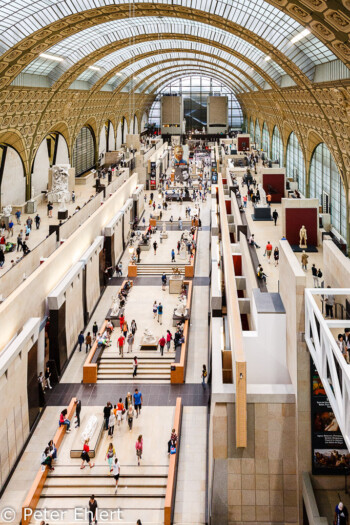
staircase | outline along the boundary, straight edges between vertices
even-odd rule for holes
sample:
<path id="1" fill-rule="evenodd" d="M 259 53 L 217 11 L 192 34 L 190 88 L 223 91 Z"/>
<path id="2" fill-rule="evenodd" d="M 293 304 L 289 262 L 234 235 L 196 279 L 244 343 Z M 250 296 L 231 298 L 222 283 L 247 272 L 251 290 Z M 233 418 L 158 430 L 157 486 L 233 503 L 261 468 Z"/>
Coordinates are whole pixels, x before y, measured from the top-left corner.
<path id="1" fill-rule="evenodd" d="M 184 275 L 185 273 L 185 265 L 186 261 L 181 260 L 181 263 L 174 263 L 157 265 L 137 264 L 137 272 L 138 276 L 141 275 L 161 275 L 164 273 L 168 275 L 172 275 L 175 267 L 179 268 L 181 274 Z"/>
<path id="2" fill-rule="evenodd" d="M 142 521 L 151 524 L 157 524 L 164 523 L 164 502 L 167 484 L 168 466 L 164 465 L 121 465 L 121 473 L 119 481 L 117 494 L 115 494 L 115 480 L 109 473 L 108 464 L 97 465 L 91 470 L 87 467 L 80 471 L 80 462 L 75 465 L 56 465 L 54 471 L 47 476 L 38 505 L 36 509 L 46 509 L 50 512 L 57 509 L 62 509 L 66 511 L 62 523 L 74 523 L 78 520 L 75 513 L 77 508 L 84 512 L 87 508 L 90 495 L 94 494 L 100 510 L 114 511 L 107 523 L 112 524 L 117 523 L 134 524 L 140 516 L 140 512 L 142 508 Z M 116 509 L 121 509 L 119 519 Z M 86 523 L 85 518 L 81 523 Z"/>
<path id="3" fill-rule="evenodd" d="M 98 369 L 97 382 L 130 383 L 165 383 L 170 382 L 170 368 L 175 359 L 175 352 L 168 352 L 165 348 L 164 357 L 160 356 L 160 352 L 140 351 L 138 354 L 138 365 L 137 376 L 133 379 L 133 355 L 124 353 L 124 358 L 119 357 L 115 352 L 104 352 L 100 360 Z M 141 356 L 140 353 L 145 354 Z"/>

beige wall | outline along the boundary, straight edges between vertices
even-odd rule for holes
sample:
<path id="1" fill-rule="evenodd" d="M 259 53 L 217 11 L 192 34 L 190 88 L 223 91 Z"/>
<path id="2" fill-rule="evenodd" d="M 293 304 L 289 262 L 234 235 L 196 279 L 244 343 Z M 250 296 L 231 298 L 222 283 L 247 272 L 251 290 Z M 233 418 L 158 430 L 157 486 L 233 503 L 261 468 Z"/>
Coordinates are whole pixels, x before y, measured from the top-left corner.
<path id="1" fill-rule="evenodd" d="M 181 125 L 182 117 L 181 113 L 182 103 L 182 98 L 179 96 L 165 96 L 160 100 L 162 101 L 161 106 L 162 115 L 161 116 L 161 121 L 162 125 L 170 124 L 174 124 Z"/>
<path id="2" fill-rule="evenodd" d="M 218 96 L 209 96 L 208 99 L 209 114 L 208 117 L 208 125 L 213 124 L 226 124 L 228 117 L 228 101 L 227 97 L 223 96 L 224 97 Z"/>
<path id="3" fill-rule="evenodd" d="M 91 314 L 100 296 L 100 292 L 99 265 L 99 258 L 100 250 L 98 250 L 93 252 L 86 265 L 86 294 L 87 310 L 91 316 Z"/>
<path id="4" fill-rule="evenodd" d="M 29 276 L 40 264 L 40 259 L 49 257 L 55 250 L 57 245 L 56 234 L 52 234 L 44 240 L 37 246 L 26 256 L 13 267 L 1 275 L 0 282 L 0 295 L 4 298 L 8 297 L 23 281 L 23 275 Z M 13 252 L 13 259 L 15 260 L 18 254 L 17 252 Z"/>
<path id="5" fill-rule="evenodd" d="M 343 254 L 331 240 L 325 240 L 323 244 L 323 274 L 326 287 L 329 285 L 333 288 L 350 288 L 350 259 L 344 256 Z"/>
<path id="6" fill-rule="evenodd" d="M 81 270 L 77 275 L 74 280 L 67 288 L 65 293 L 66 297 L 66 340 L 68 357 L 70 355 L 77 341 L 80 331 L 84 329 L 84 319 L 83 296 L 83 271 Z"/>
<path id="7" fill-rule="evenodd" d="M 101 234 L 103 228 L 115 214 L 117 209 L 121 209 L 134 190 L 137 184 L 137 175 L 134 175 L 126 181 L 118 191 L 111 197 L 79 228 L 56 250 L 46 262 L 42 265 L 8 297 L 6 301 L 0 305 L 0 315 L 2 327 L 0 333 L 0 349 L 4 348 L 7 343 L 21 328 L 28 318 L 28 308 L 22 308 L 18 305 L 30 305 L 30 316 L 44 317 L 45 309 L 45 301 L 47 296 L 59 282 L 62 278 L 93 242 L 97 236 Z"/>

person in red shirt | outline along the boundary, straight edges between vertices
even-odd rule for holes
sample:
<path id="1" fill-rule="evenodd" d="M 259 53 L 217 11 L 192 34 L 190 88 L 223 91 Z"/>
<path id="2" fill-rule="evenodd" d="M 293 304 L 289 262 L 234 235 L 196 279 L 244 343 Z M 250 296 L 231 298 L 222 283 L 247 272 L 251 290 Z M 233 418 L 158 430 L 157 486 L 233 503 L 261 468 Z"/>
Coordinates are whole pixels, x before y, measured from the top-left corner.
<path id="1" fill-rule="evenodd" d="M 270 260 L 272 251 L 273 248 L 271 243 L 270 242 L 269 240 L 266 246 L 265 252 L 268 260 L 269 265 L 270 264 Z"/>
<path id="2" fill-rule="evenodd" d="M 164 349 L 165 343 L 166 345 L 166 341 L 164 337 L 164 336 L 162 336 L 159 341 L 160 351 L 162 357 L 163 355 Z"/>
<path id="3" fill-rule="evenodd" d="M 85 463 L 90 466 L 90 469 L 94 467 L 95 463 L 90 464 L 89 449 L 89 439 L 86 439 L 84 443 L 83 450 L 81 454 L 82 463 L 80 469 L 84 469 L 85 467 Z"/>
<path id="4" fill-rule="evenodd" d="M 121 315 L 119 319 L 120 325 L 120 326 L 121 331 L 125 320 L 124 315 Z"/>
<path id="5" fill-rule="evenodd" d="M 122 333 L 118 339 L 119 354 L 123 359 L 123 351 L 125 339 Z"/>

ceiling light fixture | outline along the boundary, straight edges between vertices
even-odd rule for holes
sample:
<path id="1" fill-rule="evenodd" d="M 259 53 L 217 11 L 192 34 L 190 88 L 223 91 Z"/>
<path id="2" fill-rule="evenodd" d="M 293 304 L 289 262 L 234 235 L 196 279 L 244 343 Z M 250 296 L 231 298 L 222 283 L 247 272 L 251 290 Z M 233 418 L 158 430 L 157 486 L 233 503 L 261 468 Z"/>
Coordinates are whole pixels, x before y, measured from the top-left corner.
<path id="1" fill-rule="evenodd" d="M 265 61 L 270 61 L 271 59 L 271 57 L 267 55 L 265 58 Z"/>
<path id="2" fill-rule="evenodd" d="M 97 71 L 100 71 L 100 68 L 95 66 L 89 66 L 89 69 Z"/>
<path id="3" fill-rule="evenodd" d="M 54 61 L 61 62 L 65 60 L 61 57 L 59 57 L 51 55 L 45 53 L 41 53 L 40 56 L 41 57 L 47 59 L 49 59 Z"/>
<path id="4" fill-rule="evenodd" d="M 304 29 L 304 30 L 295 36 L 291 39 L 291 43 L 293 43 L 293 44 L 297 42 L 309 34 L 310 34 L 310 30 L 306 29 Z"/>

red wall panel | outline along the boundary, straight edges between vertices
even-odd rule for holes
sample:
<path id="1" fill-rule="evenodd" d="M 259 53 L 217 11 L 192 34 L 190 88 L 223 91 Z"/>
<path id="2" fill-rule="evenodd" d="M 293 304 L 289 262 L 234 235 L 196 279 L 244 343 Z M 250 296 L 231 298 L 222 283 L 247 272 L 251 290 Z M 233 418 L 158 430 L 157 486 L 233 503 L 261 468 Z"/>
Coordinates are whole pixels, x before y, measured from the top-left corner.
<path id="1" fill-rule="evenodd" d="M 291 245 L 299 245 L 300 240 L 299 235 L 300 228 L 304 225 L 307 231 L 307 245 L 313 246 L 317 246 L 317 233 L 318 229 L 317 220 L 317 208 L 286 208 L 285 212 L 286 220 L 286 237 Z"/>
<path id="2" fill-rule="evenodd" d="M 236 277 L 237 276 L 241 276 L 242 274 L 242 259 L 240 254 L 239 254 L 231 256 L 233 257 L 234 269 Z"/>
<path id="3" fill-rule="evenodd" d="M 250 149 L 250 138 L 248 137 L 238 137 L 237 145 L 238 149 L 238 151 L 246 151 Z"/>
<path id="4" fill-rule="evenodd" d="M 229 200 L 225 200 L 226 209 L 226 213 L 229 214 L 233 213 L 231 211 L 231 201 Z"/>
<path id="5" fill-rule="evenodd" d="M 281 203 L 281 200 L 284 196 L 284 192 L 285 178 L 284 174 L 263 174 L 263 187 L 266 193 L 270 193 L 272 198 L 271 201 L 273 203 Z"/>

